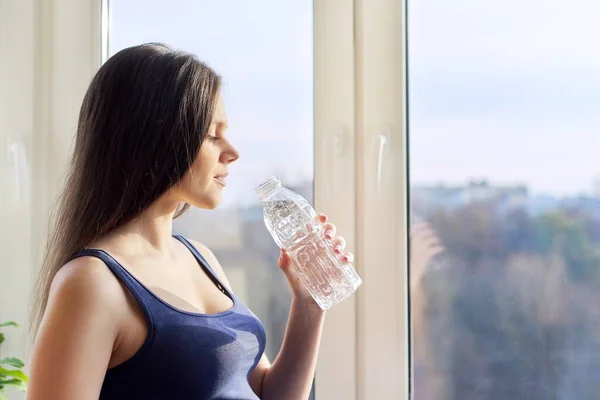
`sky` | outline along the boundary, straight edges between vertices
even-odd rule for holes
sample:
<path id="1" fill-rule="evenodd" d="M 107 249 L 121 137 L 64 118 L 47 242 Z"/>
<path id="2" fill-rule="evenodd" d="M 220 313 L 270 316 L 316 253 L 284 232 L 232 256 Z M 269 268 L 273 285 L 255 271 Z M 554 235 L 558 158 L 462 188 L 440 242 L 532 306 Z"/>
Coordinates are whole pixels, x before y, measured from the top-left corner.
<path id="1" fill-rule="evenodd" d="M 600 170 L 597 154 L 600 147 L 600 48 L 596 42 L 600 35 L 600 2 L 592 0 L 413 0 L 409 2 L 409 130 L 412 184 L 444 183 L 462 185 L 470 179 L 488 179 L 494 184 L 527 184 L 533 192 L 563 196 L 589 192 Z M 254 201 L 252 188 L 269 174 L 283 175 L 293 180 L 311 179 L 313 172 L 313 52 L 312 0 L 171 0 L 110 0 L 110 53 L 141 42 L 158 41 L 192 52 L 215 68 L 224 78 L 224 97 L 229 116 L 230 136 L 242 155 L 231 171 L 224 204 Z"/>
<path id="2" fill-rule="evenodd" d="M 508 184 L 518 181 L 527 184 L 533 192 L 560 195 L 571 195 L 592 190 L 592 182 L 600 172 L 600 47 L 597 42 L 600 35 L 600 2 L 592 0 L 415 0 L 409 3 L 409 95 L 411 175 L 412 182 L 433 182 L 460 183 L 467 179 L 487 178 L 493 182 Z"/>

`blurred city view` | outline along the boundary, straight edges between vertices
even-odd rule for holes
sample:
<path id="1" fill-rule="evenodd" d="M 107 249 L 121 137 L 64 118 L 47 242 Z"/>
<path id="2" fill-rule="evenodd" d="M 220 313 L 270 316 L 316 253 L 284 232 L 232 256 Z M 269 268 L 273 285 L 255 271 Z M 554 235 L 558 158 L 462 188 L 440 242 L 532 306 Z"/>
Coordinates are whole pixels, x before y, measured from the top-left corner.
<path id="1" fill-rule="evenodd" d="M 484 181 L 475 181 L 462 186 L 413 186 L 411 193 L 413 215 L 429 223 L 445 250 L 432 260 L 423 279 L 411 288 L 414 327 L 415 399 L 540 399 L 594 399 L 600 393 L 600 311 L 597 306 L 600 302 L 600 196 L 596 194 L 562 197 L 530 195 L 526 185 L 502 186 Z"/>
<path id="2" fill-rule="evenodd" d="M 598 153 L 600 149 L 600 52 L 585 39 L 600 35 L 600 3 L 590 0 L 507 0 L 475 1 L 408 0 L 409 166 L 411 220 L 410 271 L 414 396 L 418 400 L 588 400 L 600 398 L 600 197 Z"/>

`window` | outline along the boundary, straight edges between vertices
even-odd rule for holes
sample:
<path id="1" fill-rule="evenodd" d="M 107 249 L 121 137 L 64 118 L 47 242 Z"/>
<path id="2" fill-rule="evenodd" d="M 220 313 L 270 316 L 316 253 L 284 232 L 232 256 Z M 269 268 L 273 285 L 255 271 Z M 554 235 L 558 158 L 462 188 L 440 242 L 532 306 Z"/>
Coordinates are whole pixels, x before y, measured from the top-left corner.
<path id="1" fill-rule="evenodd" d="M 600 34 L 600 5 L 593 0 L 555 1 L 467 1 L 409 0 L 409 93 L 410 185 L 412 218 L 411 281 L 415 399 L 529 399 L 592 399 L 600 392 L 600 383 L 596 372 L 600 366 L 600 316 L 597 305 L 600 301 L 600 202 L 598 158 L 600 54 L 589 39 Z M 435 233 L 424 231 L 421 222 L 427 222 Z M 444 249 L 440 254 L 436 239 Z"/>

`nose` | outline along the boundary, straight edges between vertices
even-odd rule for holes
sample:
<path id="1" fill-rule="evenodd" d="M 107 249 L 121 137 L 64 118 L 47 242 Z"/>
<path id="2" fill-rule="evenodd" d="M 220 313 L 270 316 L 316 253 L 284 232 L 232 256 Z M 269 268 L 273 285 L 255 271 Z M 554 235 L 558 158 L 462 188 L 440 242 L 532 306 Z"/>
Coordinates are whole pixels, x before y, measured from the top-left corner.
<path id="1" fill-rule="evenodd" d="M 239 153 L 234 147 L 230 145 L 228 149 L 223 153 L 224 160 L 223 161 L 224 163 L 229 164 L 234 162 L 239 159 Z"/>

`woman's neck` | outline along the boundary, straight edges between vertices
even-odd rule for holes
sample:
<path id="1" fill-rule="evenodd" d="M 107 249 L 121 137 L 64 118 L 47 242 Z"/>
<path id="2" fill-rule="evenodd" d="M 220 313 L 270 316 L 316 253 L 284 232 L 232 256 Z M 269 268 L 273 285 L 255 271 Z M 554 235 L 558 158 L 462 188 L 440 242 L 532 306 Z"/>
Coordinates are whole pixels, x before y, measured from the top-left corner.
<path id="1" fill-rule="evenodd" d="M 136 218 L 113 232 L 110 236 L 126 247 L 127 253 L 140 254 L 148 254 L 152 253 L 165 254 L 170 253 L 173 245 L 172 234 L 173 219 L 174 215 L 177 210 L 179 203 L 166 198 L 160 198 Z"/>

